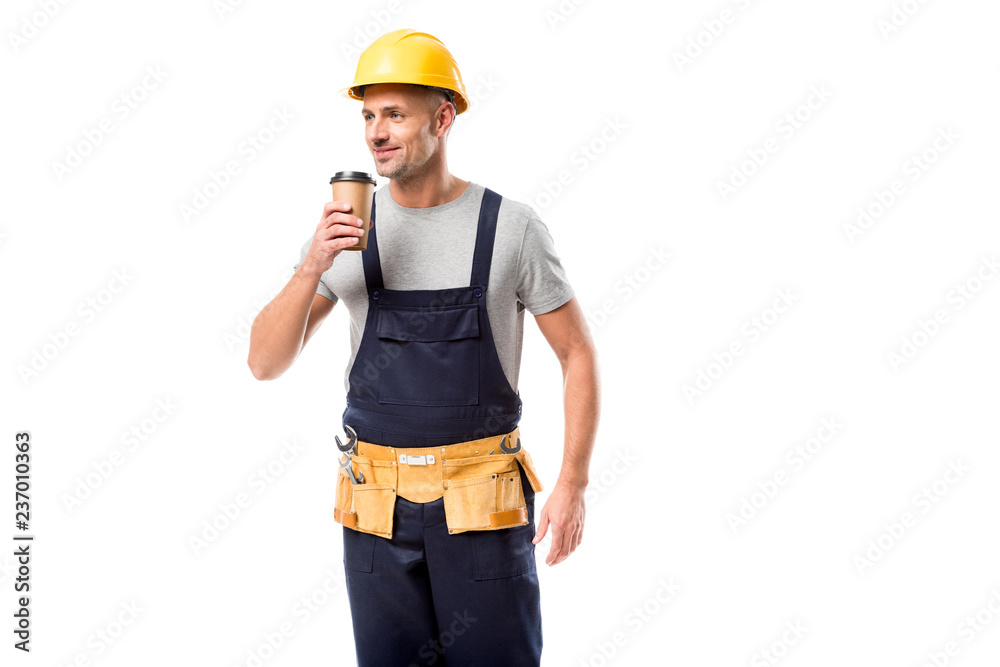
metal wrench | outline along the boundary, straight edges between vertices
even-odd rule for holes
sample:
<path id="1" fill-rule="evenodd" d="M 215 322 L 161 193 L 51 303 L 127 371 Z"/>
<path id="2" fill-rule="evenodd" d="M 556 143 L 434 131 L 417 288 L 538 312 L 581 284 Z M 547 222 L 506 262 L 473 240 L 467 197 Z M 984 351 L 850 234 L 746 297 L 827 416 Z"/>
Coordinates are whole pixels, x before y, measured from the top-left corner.
<path id="1" fill-rule="evenodd" d="M 355 430 L 348 425 L 345 425 L 345 431 L 349 438 L 348 442 L 345 446 L 336 434 L 335 438 L 337 446 L 340 451 L 348 454 L 352 454 L 356 453 L 357 434 Z"/>
<path id="2" fill-rule="evenodd" d="M 338 462 L 341 467 L 345 469 L 350 479 L 352 484 L 364 484 L 364 480 L 363 473 L 359 473 L 356 475 L 353 470 L 351 458 L 346 452 L 339 458 Z"/>
<path id="3" fill-rule="evenodd" d="M 508 454 L 514 454 L 518 453 L 521 449 L 521 444 L 520 437 L 518 437 L 516 445 L 514 448 L 510 448 L 505 445 L 506 435 L 504 435 L 501 440 L 500 444 L 500 448 L 503 453 Z"/>

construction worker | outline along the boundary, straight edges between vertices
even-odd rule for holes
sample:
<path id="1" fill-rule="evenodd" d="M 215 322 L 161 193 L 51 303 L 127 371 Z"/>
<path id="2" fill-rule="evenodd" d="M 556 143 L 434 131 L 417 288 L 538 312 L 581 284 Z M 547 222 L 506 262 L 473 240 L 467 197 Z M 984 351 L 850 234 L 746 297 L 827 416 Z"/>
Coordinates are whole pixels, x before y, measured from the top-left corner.
<path id="1" fill-rule="evenodd" d="M 344 253 L 364 231 L 347 202 L 327 201 L 315 232 L 304 244 L 292 279 L 253 322 L 248 362 L 256 379 L 275 379 L 287 369 L 339 300 L 346 302 L 351 320 L 351 355 L 345 375 L 346 403 L 342 426 L 349 439 L 338 473 L 334 516 L 343 526 L 345 573 L 358 661 L 365 666 L 450 665 L 539 665 L 542 645 L 540 598 L 533 547 L 551 530 L 548 565 L 560 563 L 580 545 L 584 523 L 584 497 L 600 405 L 596 353 L 587 325 L 545 225 L 530 207 L 448 172 L 446 140 L 456 117 L 470 106 L 457 65 L 444 44 L 427 33 L 406 29 L 383 34 L 361 54 L 354 82 L 341 92 L 363 103 L 364 136 L 379 175 L 390 180 L 374 194 L 366 249 Z M 530 312 L 561 363 L 564 383 L 565 434 L 562 467 L 535 525 L 534 495 L 542 486 L 526 447 L 551 446 L 519 433 L 522 404 L 517 385 L 525 308 Z M 501 147 L 483 145 L 484 154 Z"/>

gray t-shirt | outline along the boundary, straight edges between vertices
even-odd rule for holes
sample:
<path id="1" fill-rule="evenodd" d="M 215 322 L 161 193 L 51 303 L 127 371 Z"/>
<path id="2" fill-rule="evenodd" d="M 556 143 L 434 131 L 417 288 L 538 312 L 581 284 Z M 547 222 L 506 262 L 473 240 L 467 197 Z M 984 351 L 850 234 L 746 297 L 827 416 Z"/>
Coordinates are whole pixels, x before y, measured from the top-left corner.
<path id="1" fill-rule="evenodd" d="M 517 391 L 523 334 L 524 309 L 535 315 L 548 312 L 566 303 L 575 295 L 554 248 L 554 242 L 546 226 L 530 206 L 504 197 L 499 212 L 487 296 L 487 311 L 501 366 L 513 389 Z M 379 255 L 385 289 L 397 290 L 440 289 L 469 286 L 483 186 L 471 181 L 464 193 L 455 200 L 435 207 L 421 208 L 402 207 L 392 199 L 387 185 L 376 190 L 376 220 Z M 368 300 L 361 251 L 342 251 L 321 278 L 316 293 L 334 302 L 345 301 L 350 315 L 351 353 L 344 376 L 345 391 L 349 391 L 349 377 L 362 337 L 367 316 Z M 297 269 L 305 258 L 312 241 L 311 235 L 301 248 Z"/>

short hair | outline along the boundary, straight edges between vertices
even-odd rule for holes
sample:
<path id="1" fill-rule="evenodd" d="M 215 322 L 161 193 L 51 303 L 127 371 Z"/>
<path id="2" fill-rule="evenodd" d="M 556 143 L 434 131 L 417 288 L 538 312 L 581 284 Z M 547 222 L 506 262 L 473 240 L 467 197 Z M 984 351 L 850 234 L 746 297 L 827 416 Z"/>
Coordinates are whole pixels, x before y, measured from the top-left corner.
<path id="1" fill-rule="evenodd" d="M 434 112 L 440 106 L 441 102 L 446 101 L 450 103 L 455 109 L 457 116 L 457 108 L 455 104 L 455 95 L 454 91 L 445 88 L 430 86 L 420 86 L 431 92 L 427 95 L 428 103 L 428 107 L 429 111 Z M 443 93 L 444 99 L 440 98 Z"/>
<path id="2" fill-rule="evenodd" d="M 430 86 L 421 86 L 428 91 L 426 95 L 428 112 L 433 115 L 444 100 L 450 103 L 455 114 L 453 121 L 449 126 L 444 136 L 448 137 L 454 124 L 457 119 L 457 107 L 455 104 L 455 95 L 454 91 L 445 88 Z"/>

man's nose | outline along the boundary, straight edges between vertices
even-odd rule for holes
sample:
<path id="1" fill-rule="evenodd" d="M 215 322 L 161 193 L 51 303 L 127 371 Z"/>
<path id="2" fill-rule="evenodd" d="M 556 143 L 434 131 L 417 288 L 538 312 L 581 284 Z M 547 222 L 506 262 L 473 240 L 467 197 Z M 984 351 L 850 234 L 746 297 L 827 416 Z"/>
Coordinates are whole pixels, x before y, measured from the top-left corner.
<path id="1" fill-rule="evenodd" d="M 369 127 L 369 137 L 371 142 L 377 142 L 386 140 L 389 138 L 388 129 L 388 124 L 379 119 L 374 119 Z"/>

